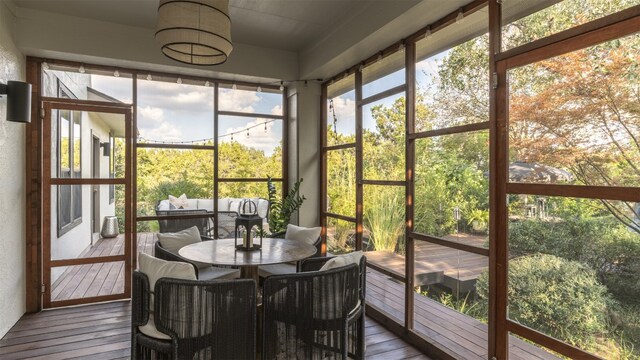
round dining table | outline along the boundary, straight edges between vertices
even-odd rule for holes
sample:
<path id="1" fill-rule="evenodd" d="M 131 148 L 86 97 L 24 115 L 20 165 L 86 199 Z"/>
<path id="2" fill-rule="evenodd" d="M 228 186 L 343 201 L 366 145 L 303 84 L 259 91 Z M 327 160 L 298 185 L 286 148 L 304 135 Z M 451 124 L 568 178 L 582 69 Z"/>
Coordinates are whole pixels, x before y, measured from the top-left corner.
<path id="1" fill-rule="evenodd" d="M 235 249 L 235 239 L 226 239 L 203 241 L 185 246 L 179 250 L 179 254 L 183 257 L 189 260 L 221 266 L 228 266 L 239 267 L 241 272 L 239 277 L 244 278 L 254 279 L 258 285 L 258 267 L 261 265 L 276 264 L 301 260 L 313 256 L 316 252 L 316 247 L 302 241 L 272 238 L 263 238 L 261 249 L 248 251 Z"/>

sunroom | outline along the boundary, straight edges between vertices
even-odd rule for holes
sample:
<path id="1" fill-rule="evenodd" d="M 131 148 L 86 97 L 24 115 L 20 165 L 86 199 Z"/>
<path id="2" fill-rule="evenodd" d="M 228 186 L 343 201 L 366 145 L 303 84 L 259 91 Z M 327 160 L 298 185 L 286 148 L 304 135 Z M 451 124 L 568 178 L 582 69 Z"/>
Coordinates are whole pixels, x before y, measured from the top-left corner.
<path id="1" fill-rule="evenodd" d="M 206 66 L 180 63 L 163 54 L 157 37 L 158 1 L 5 0 L 1 2 L 0 81 L 20 80 L 31 84 L 31 114 L 27 125 L 4 121 L 11 93 L 0 102 L 3 242 L 0 258 L 0 358 L 146 358 L 147 353 L 136 352 L 137 290 L 142 262 L 164 248 L 163 237 L 194 226 L 213 252 L 178 252 L 189 260 L 205 262 L 231 277 L 254 280 L 251 331 L 236 337 L 228 352 L 198 349 L 195 358 L 225 358 L 251 347 L 251 358 L 340 358 L 329 335 L 316 335 L 324 349 L 307 352 L 308 339 L 296 334 L 294 352 L 271 352 L 271 337 L 286 333 L 264 325 L 272 318 L 267 291 L 274 279 L 304 272 L 307 255 L 285 259 L 282 247 L 295 225 L 320 232 L 312 252 L 319 258 L 347 258 L 362 251 L 367 266 L 354 267 L 359 271 L 363 331 L 341 333 L 353 358 L 512 359 L 634 359 L 640 357 L 640 134 L 638 63 L 640 59 L 640 4 L 634 0 L 292 1 L 228 1 L 233 49 L 223 64 Z M 250 238 L 261 247 L 250 266 L 238 263 L 236 245 Z M 257 233 L 239 231 L 241 220 L 258 219 Z M 350 350 L 360 337 L 366 347 Z"/>

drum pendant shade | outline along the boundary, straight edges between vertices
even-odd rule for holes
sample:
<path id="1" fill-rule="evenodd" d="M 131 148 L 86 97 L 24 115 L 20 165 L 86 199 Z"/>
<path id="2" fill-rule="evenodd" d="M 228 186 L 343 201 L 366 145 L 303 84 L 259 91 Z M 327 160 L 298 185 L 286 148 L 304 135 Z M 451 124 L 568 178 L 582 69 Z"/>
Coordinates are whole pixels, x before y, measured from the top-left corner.
<path id="1" fill-rule="evenodd" d="M 164 54 L 171 59 L 184 63 L 198 65 L 215 65 L 224 63 L 227 59 L 233 48 L 231 40 L 231 23 L 228 11 L 228 0 L 160 0 L 158 9 L 157 28 L 155 36 L 161 47 Z"/>

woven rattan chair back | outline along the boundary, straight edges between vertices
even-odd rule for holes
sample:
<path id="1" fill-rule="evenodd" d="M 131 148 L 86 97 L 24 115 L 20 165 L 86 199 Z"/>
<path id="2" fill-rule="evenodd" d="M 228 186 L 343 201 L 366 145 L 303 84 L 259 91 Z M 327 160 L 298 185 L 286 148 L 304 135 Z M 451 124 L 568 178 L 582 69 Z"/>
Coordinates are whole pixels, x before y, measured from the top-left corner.
<path id="1" fill-rule="evenodd" d="M 202 281 L 162 278 L 157 281 L 154 295 L 149 290 L 148 276 L 136 270 L 133 276 L 132 309 L 132 359 L 255 359 L 256 315 L 256 291 L 255 282 L 250 279 L 222 281 Z M 169 336 L 171 340 L 166 340 L 150 337 L 140 332 L 138 327 L 146 324 L 150 318 L 151 313 L 157 330 Z M 149 306 L 152 295 L 154 306 L 152 313 Z"/>

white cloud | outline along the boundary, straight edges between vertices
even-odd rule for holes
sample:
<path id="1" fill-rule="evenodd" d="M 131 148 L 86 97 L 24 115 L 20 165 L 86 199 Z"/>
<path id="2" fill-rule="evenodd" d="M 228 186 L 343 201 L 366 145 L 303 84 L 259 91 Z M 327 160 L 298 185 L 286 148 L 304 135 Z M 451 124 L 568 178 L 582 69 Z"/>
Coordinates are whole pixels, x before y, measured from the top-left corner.
<path id="1" fill-rule="evenodd" d="M 282 123 L 279 121 L 271 121 L 266 124 L 266 132 L 264 122 L 270 120 L 268 119 L 257 118 L 253 120 L 242 126 L 227 128 L 225 134 L 230 134 L 239 131 L 241 132 L 233 135 L 233 140 L 243 145 L 260 150 L 264 151 L 268 157 L 272 154 L 275 147 L 279 146 L 281 139 L 281 129 L 276 129 L 276 123 Z M 225 136 L 219 139 L 223 142 L 231 142 L 231 136 Z M 246 135 L 246 129 L 255 125 L 259 125 L 249 130 L 249 136 Z"/>
<path id="2" fill-rule="evenodd" d="M 244 112 L 253 112 L 255 111 L 253 106 L 258 103 L 261 99 L 256 92 L 244 91 L 237 91 L 226 89 L 220 89 L 219 94 L 219 108 L 222 110 Z"/>
<path id="3" fill-rule="evenodd" d="M 355 122 L 355 113 L 356 105 L 354 99 L 338 97 L 333 99 L 333 105 L 336 117 L 338 121 L 338 127 L 342 124 L 350 124 Z M 328 116 L 331 124 L 333 115 L 329 109 Z"/>
<path id="4" fill-rule="evenodd" d="M 207 92 L 199 91 L 189 91 L 191 92 L 182 93 L 178 94 L 176 101 L 181 104 L 193 104 L 206 103 L 212 100 L 206 98 L 209 97 L 210 99 L 210 94 L 207 94 Z"/>
<path id="5" fill-rule="evenodd" d="M 283 113 L 282 106 L 280 105 L 275 105 L 271 110 L 271 114 L 274 115 L 282 115 Z"/>
<path id="6" fill-rule="evenodd" d="M 164 114 L 164 110 L 160 108 L 147 106 L 138 109 L 138 122 L 139 136 L 145 139 L 156 141 L 179 141 L 183 139 L 182 131 L 179 128 L 165 120 Z"/>

